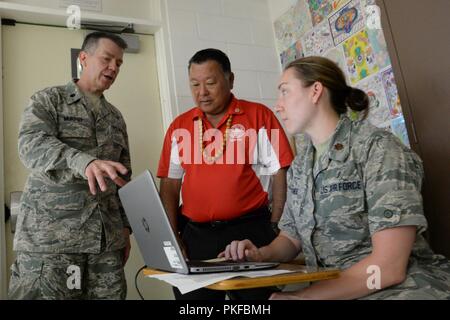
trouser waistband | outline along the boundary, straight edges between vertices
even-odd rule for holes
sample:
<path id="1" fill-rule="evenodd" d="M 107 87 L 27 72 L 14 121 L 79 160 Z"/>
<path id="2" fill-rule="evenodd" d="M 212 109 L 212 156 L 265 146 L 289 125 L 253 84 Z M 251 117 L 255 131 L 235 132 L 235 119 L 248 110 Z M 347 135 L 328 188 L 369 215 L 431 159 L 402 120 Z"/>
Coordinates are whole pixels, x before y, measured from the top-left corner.
<path id="1" fill-rule="evenodd" d="M 208 228 L 217 228 L 239 224 L 254 220 L 267 219 L 269 220 L 271 215 L 268 206 L 264 206 L 257 209 L 230 220 L 218 220 L 207 222 L 196 222 L 191 220 L 190 219 L 188 223 L 192 225 L 197 227 Z"/>

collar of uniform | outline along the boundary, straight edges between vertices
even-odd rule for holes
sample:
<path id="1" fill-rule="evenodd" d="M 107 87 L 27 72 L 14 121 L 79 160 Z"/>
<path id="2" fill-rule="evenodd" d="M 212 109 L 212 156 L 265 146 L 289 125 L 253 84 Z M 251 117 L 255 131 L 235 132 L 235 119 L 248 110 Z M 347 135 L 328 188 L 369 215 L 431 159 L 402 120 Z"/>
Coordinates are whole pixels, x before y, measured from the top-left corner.
<path id="1" fill-rule="evenodd" d="M 231 100 L 229 106 L 228 105 L 227 109 L 226 118 L 230 115 L 241 115 L 245 113 L 243 108 L 238 99 L 237 100 L 233 94 L 231 94 Z M 194 111 L 192 116 L 193 120 L 200 118 L 204 118 L 205 117 L 203 111 L 198 107 L 196 107 Z"/>
<path id="2" fill-rule="evenodd" d="M 346 115 L 341 115 L 340 119 L 337 126 L 333 137 L 329 146 L 329 150 L 328 154 L 330 159 L 340 161 L 344 161 L 348 157 L 350 149 L 351 121 Z"/>
<path id="3" fill-rule="evenodd" d="M 65 90 L 66 98 L 66 100 L 69 105 L 73 103 L 77 102 L 85 96 L 76 84 L 77 80 L 79 79 L 74 79 L 67 83 Z M 103 93 L 100 97 L 101 101 L 105 99 Z"/>
<path id="4" fill-rule="evenodd" d="M 76 84 L 76 81 L 78 81 L 78 79 L 74 79 L 67 83 L 65 90 L 66 98 L 66 100 L 69 105 L 78 101 L 84 96 Z"/>

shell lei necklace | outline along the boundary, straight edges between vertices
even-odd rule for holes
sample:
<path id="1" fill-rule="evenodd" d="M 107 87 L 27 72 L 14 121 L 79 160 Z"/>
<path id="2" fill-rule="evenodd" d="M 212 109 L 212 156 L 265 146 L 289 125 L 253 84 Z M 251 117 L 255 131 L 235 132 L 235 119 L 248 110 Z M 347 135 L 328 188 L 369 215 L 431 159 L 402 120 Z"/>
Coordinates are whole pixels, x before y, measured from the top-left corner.
<path id="1" fill-rule="evenodd" d="M 203 122 L 201 118 L 200 117 L 198 121 L 199 137 L 199 141 L 200 151 L 207 163 L 212 163 L 214 162 L 222 156 L 226 146 L 228 136 L 232 121 L 232 115 L 230 114 L 228 118 L 226 123 L 226 127 L 220 150 L 217 151 L 214 157 L 212 157 L 204 152 L 206 151 L 204 146 L 203 135 Z"/>

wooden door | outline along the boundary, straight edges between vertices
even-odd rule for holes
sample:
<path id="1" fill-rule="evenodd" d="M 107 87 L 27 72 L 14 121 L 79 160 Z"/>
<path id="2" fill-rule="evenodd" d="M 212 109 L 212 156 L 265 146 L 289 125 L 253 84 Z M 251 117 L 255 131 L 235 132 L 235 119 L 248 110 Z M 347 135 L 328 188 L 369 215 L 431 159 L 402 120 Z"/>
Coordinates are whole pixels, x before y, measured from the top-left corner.
<path id="1" fill-rule="evenodd" d="M 437 252 L 450 257 L 450 76 L 450 20 L 447 16 L 450 12 L 450 0 L 425 1 L 421 0 L 380 0 L 376 2 L 381 7 L 381 20 L 391 58 L 400 98 L 403 109 L 412 148 L 420 155 L 424 163 L 425 177 L 423 191 L 425 211 L 429 224 L 428 238 L 433 249 Z"/>

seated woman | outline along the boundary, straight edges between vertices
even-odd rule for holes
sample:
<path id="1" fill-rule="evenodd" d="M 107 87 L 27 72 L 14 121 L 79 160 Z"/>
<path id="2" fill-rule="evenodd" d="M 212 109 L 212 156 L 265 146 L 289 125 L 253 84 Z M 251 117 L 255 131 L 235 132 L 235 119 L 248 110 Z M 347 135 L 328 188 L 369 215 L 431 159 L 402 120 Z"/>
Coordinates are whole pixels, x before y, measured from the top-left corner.
<path id="1" fill-rule="evenodd" d="M 288 193 L 283 215 L 279 224 L 281 232 L 277 238 L 267 246 L 258 248 L 248 240 L 232 241 L 220 255 L 234 260 L 271 261 L 289 262 L 303 251 L 308 266 L 339 268 L 342 272 L 339 278 L 315 283 L 300 291 L 273 293 L 271 299 L 354 299 L 358 298 L 381 299 L 450 299 L 450 262 L 442 256 L 433 254 L 421 234 L 426 230 L 427 222 L 423 213 L 421 190 L 423 171 L 421 160 L 415 153 L 403 145 L 395 136 L 364 121 L 352 121 L 346 116 L 347 108 L 357 111 L 368 111 L 368 96 L 361 90 L 347 86 L 343 72 L 330 60 L 320 57 L 307 57 L 291 62 L 283 72 L 279 86 L 280 93 L 276 109 L 290 134 L 305 133 L 308 142 L 300 149 L 288 172 Z"/>

